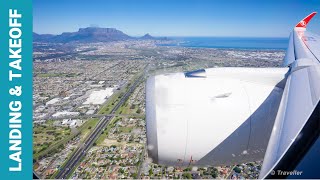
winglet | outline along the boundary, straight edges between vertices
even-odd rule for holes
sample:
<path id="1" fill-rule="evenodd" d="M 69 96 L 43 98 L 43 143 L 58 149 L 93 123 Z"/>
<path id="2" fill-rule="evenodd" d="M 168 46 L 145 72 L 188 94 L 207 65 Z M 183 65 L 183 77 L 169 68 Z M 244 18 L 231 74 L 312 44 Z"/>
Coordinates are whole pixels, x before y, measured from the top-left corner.
<path id="1" fill-rule="evenodd" d="M 307 25 L 309 22 L 313 17 L 314 16 L 318 13 L 316 12 L 314 12 L 312 13 L 307 16 L 296 25 L 295 28 L 299 28 L 306 29 Z"/>

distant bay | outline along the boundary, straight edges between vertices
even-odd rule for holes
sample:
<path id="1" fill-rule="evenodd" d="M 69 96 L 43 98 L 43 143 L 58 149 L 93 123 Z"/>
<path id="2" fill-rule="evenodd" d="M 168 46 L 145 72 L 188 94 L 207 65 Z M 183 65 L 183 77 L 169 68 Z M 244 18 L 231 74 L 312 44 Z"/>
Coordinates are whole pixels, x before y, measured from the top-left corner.
<path id="1" fill-rule="evenodd" d="M 275 50 L 286 50 L 286 49 L 288 45 L 288 38 L 259 38 L 253 37 L 255 38 L 239 37 L 169 37 L 170 40 L 173 40 L 172 43 L 164 44 L 160 44 L 160 46 L 175 46 L 180 47 L 203 48 L 209 48 L 232 49 L 261 49 L 268 50 L 266 49 Z"/>

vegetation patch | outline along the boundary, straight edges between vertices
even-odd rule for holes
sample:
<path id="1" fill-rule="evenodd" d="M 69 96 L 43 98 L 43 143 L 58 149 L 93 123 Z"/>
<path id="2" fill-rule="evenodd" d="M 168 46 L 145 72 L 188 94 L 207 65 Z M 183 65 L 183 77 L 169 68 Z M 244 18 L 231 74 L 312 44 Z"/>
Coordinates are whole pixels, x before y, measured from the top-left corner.
<path id="1" fill-rule="evenodd" d="M 36 156 L 40 153 L 45 151 L 51 146 L 57 143 L 63 139 L 67 136 L 71 135 L 71 129 L 68 127 L 57 127 L 50 125 L 35 125 L 33 129 L 33 154 Z"/>

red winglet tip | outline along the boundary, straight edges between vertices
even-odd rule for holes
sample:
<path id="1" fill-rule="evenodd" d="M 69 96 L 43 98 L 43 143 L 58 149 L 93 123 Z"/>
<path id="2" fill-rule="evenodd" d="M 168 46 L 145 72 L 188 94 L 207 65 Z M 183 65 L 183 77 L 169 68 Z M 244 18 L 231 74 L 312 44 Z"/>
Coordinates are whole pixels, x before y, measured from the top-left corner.
<path id="1" fill-rule="evenodd" d="M 317 13 L 318 12 L 314 12 L 312 13 L 307 16 L 296 25 L 295 27 L 300 28 L 306 28 L 308 23 L 309 23 L 309 22 Z"/>

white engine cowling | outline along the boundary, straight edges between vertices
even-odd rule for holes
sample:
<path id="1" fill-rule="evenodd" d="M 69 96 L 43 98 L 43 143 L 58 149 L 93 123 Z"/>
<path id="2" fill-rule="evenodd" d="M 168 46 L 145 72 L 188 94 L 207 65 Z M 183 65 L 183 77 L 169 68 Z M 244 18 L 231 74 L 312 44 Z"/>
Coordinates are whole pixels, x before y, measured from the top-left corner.
<path id="1" fill-rule="evenodd" d="M 159 75 L 148 78 L 146 86 L 146 114 L 147 132 L 148 154 L 152 158 L 154 163 L 177 166 L 198 165 L 226 165 L 257 160 L 262 159 L 265 152 L 281 98 L 285 81 L 285 75 L 288 70 L 287 68 L 211 68 L 213 69 L 199 70 L 194 72 Z"/>

